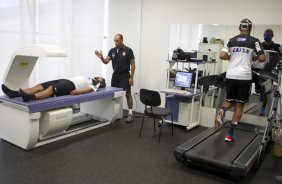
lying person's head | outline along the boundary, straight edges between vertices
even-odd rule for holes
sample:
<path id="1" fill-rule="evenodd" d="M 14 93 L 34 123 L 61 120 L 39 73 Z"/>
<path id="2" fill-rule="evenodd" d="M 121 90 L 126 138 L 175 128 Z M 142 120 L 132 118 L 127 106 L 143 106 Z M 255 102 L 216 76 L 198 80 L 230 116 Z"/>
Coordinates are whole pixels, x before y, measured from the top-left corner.
<path id="1" fill-rule="evenodd" d="M 99 82 L 100 84 L 99 88 L 100 87 L 101 88 L 105 88 L 106 84 L 106 80 L 102 77 L 94 77 L 95 81 Z"/>

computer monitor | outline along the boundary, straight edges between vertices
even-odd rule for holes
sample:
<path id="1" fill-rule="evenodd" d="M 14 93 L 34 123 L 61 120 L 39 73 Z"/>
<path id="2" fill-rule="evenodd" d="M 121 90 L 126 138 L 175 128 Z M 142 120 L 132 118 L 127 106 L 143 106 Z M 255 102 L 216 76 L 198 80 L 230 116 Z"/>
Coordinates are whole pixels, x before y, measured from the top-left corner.
<path id="1" fill-rule="evenodd" d="M 193 74 L 189 72 L 179 71 L 178 70 L 175 77 L 174 86 L 179 87 L 181 87 L 182 91 L 183 90 L 186 88 L 190 88 L 192 83 Z"/>
<path id="2" fill-rule="evenodd" d="M 270 50 L 265 50 L 266 59 L 265 62 L 265 66 L 264 70 L 270 72 L 276 67 L 278 62 L 279 62 L 279 58 L 280 56 L 278 52 Z"/>

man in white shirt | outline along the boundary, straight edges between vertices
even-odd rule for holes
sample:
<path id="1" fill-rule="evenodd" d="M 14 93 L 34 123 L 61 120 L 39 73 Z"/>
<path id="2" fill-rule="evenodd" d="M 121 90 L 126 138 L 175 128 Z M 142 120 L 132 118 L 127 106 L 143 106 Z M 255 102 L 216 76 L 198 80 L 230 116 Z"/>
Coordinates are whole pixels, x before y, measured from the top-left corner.
<path id="1" fill-rule="evenodd" d="M 225 111 L 230 108 L 234 107 L 234 113 L 232 119 L 232 123 L 230 128 L 226 134 L 224 141 L 231 142 L 236 140 L 234 133 L 234 129 L 239 122 L 242 116 L 244 104 L 248 102 L 252 79 L 252 74 L 251 65 L 254 54 L 256 54 L 259 62 L 264 62 L 265 58 L 264 52 L 261 43 L 258 39 L 251 36 L 250 35 L 252 28 L 252 22 L 248 19 L 243 19 L 239 26 L 240 34 L 230 39 L 225 49 L 224 47 L 220 53 L 220 59 L 225 60 L 229 60 L 229 64 L 226 73 L 226 99 L 221 108 L 218 110 L 215 122 L 216 126 L 219 128 L 223 127 Z"/>
<path id="2" fill-rule="evenodd" d="M 76 76 L 68 79 L 62 79 L 54 80 L 35 85 L 34 87 L 23 89 L 19 89 L 19 91 L 15 91 L 8 88 L 6 85 L 2 84 L 2 90 L 8 97 L 12 98 L 21 96 L 25 102 L 33 100 L 36 100 L 45 99 L 52 96 L 75 95 L 83 94 L 98 90 L 98 88 L 104 88 L 106 85 L 105 79 L 101 77 L 87 78 L 89 77 L 80 76 Z"/>

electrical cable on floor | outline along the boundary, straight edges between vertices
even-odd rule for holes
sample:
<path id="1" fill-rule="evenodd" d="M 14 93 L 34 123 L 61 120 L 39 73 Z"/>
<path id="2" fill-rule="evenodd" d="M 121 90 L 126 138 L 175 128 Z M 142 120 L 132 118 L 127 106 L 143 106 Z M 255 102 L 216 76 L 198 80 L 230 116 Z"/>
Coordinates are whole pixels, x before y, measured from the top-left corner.
<path id="1" fill-rule="evenodd" d="M 138 104 L 136 97 L 138 94 L 139 93 L 134 93 L 135 105 L 136 103 L 135 108 L 133 111 L 136 112 L 137 108 L 137 104 Z M 143 115 L 136 115 L 135 113 L 134 117 L 143 117 Z"/>
<path id="2" fill-rule="evenodd" d="M 136 103 L 134 111 L 138 110 L 137 109 L 137 103 L 138 105 L 136 97 L 138 94 L 139 93 L 134 93 L 135 105 Z"/>

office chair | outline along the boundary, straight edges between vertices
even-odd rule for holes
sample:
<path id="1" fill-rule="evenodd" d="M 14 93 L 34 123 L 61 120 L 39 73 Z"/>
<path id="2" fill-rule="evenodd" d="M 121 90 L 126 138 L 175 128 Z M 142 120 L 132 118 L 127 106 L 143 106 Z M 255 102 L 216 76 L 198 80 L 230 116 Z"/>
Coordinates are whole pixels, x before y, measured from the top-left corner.
<path id="1" fill-rule="evenodd" d="M 161 98 L 159 93 L 155 91 L 144 89 L 140 89 L 140 100 L 145 106 L 144 112 L 142 120 L 141 129 L 140 127 L 139 138 L 141 135 L 142 129 L 145 116 L 148 116 L 154 118 L 154 133 L 156 130 L 156 124 L 155 119 L 161 119 L 160 127 L 160 131 L 159 135 L 158 142 L 160 142 L 161 133 L 162 131 L 162 127 L 164 123 L 164 118 L 168 116 L 169 115 L 171 116 L 172 128 L 172 137 L 173 135 L 173 115 L 170 109 L 168 108 L 157 107 L 161 104 Z"/>

